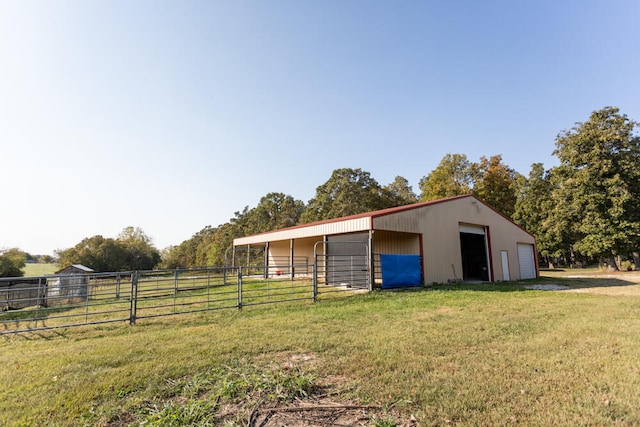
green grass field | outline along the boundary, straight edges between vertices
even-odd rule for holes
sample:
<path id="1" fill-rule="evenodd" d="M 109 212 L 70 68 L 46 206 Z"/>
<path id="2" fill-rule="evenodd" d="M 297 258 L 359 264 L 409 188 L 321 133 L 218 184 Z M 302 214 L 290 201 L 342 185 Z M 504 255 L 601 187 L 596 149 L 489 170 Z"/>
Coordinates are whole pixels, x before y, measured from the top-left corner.
<path id="1" fill-rule="evenodd" d="M 640 280 L 637 276 L 570 278 L 572 272 L 553 271 L 530 283 L 572 285 L 571 292 L 523 290 L 515 284 L 439 286 L 423 291 L 377 292 L 328 299 L 316 304 L 305 302 L 150 319 L 136 325 L 114 324 L 0 337 L 1 349 L 0 425 L 114 425 L 251 425 L 264 405 L 286 406 L 322 391 L 323 398 L 335 403 L 376 407 L 369 419 L 370 425 L 386 426 L 416 418 L 418 425 L 640 425 Z"/>
<path id="2" fill-rule="evenodd" d="M 24 276 L 30 277 L 35 276 L 40 276 L 52 274 L 59 270 L 58 264 L 50 263 L 29 263 L 25 265 L 24 272 Z"/>

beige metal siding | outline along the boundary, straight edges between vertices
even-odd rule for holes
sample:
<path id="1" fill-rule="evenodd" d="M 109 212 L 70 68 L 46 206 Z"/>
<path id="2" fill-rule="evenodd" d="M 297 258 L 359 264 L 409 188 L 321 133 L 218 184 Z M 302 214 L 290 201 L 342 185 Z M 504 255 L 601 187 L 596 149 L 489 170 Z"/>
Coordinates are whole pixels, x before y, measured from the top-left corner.
<path id="1" fill-rule="evenodd" d="M 469 226 L 487 227 L 489 231 L 490 255 L 494 278 L 503 277 L 500 250 L 506 250 L 512 253 L 517 253 L 517 242 L 534 244 L 533 237 L 487 206 L 471 197 L 467 197 L 395 213 L 382 217 L 374 218 L 374 229 L 405 231 L 407 227 L 416 226 L 410 231 L 423 234 L 423 251 L 425 283 L 445 283 L 450 280 L 462 280 L 462 263 L 459 233 L 461 224 Z M 520 280 L 520 269 L 514 256 L 509 258 L 510 275 L 513 280 Z"/>
<path id="2" fill-rule="evenodd" d="M 296 263 L 300 263 L 313 264 L 314 246 L 317 241 L 321 241 L 322 237 L 311 237 L 313 238 L 300 239 L 294 241 L 294 257 Z M 290 257 L 290 241 L 283 241 L 271 242 L 269 245 L 269 266 L 282 266 L 282 260 L 286 257 Z M 318 249 L 321 254 L 324 249 L 324 245 L 318 245 Z"/>
<path id="3" fill-rule="evenodd" d="M 428 213 L 425 208 L 420 208 L 404 212 L 373 218 L 373 229 L 376 230 L 397 231 L 398 232 L 415 233 L 419 226 L 420 222 Z"/>
<path id="4" fill-rule="evenodd" d="M 312 264 L 315 261 L 313 260 L 314 254 L 314 246 L 316 242 L 324 240 L 322 236 L 315 236 L 307 238 L 296 240 L 294 248 L 296 258 L 297 257 L 304 257 L 307 261 L 308 264 Z M 324 249 L 323 245 L 318 245 L 318 252 L 322 255 Z"/>
<path id="5" fill-rule="evenodd" d="M 234 246 L 252 245 L 269 241 L 275 241 L 313 237 L 328 235 L 367 231 L 370 229 L 371 220 L 370 216 L 351 219 L 298 227 L 234 239 Z"/>
<path id="6" fill-rule="evenodd" d="M 451 214 L 456 211 L 442 208 L 452 202 L 429 206 L 396 213 L 382 217 L 374 218 L 374 229 L 410 232 L 423 235 L 423 259 L 425 284 L 434 282 L 441 283 L 457 277 L 461 278 L 462 272 L 459 237 L 459 226 L 456 216 Z"/>
<path id="7" fill-rule="evenodd" d="M 374 254 L 411 254 L 420 255 L 419 235 L 406 233 L 394 233 L 386 231 L 376 231 L 374 235 Z"/>
<path id="8" fill-rule="evenodd" d="M 290 241 L 278 241 L 269 243 L 268 262 L 268 266 L 275 268 L 282 268 L 288 271 L 288 267 L 290 263 L 289 259 L 290 255 Z"/>
<path id="9" fill-rule="evenodd" d="M 459 237 L 458 232 L 454 232 L 453 227 L 459 229 L 458 224 L 474 225 L 487 227 L 490 249 L 490 258 L 494 279 L 503 277 L 501 262 L 501 251 L 505 250 L 511 253 L 517 253 L 517 242 L 525 242 L 534 245 L 534 238 L 523 230 L 485 205 L 473 198 L 454 200 L 453 202 L 433 206 L 433 210 L 438 213 L 437 217 L 450 219 L 450 223 L 445 226 L 441 224 L 431 226 L 431 239 L 427 238 L 425 244 L 425 258 L 430 258 L 426 253 L 433 254 L 438 251 L 438 247 L 445 247 L 450 251 L 447 257 L 444 252 L 435 256 L 435 260 L 429 260 L 429 267 L 433 269 L 432 277 L 436 278 L 438 282 L 459 278 L 461 274 L 461 261 Z M 520 279 L 520 269 L 515 257 L 510 257 L 509 262 L 510 275 L 512 280 Z M 435 240 L 441 243 L 433 245 L 435 235 L 437 236 Z M 455 268 L 457 277 L 453 277 L 453 268 Z M 440 265 L 435 261 L 440 258 Z"/>

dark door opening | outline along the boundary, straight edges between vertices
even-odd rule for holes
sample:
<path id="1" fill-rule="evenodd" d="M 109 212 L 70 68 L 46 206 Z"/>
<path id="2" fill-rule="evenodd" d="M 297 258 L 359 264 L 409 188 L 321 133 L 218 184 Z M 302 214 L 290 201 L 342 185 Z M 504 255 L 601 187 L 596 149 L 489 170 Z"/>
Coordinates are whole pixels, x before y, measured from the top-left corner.
<path id="1" fill-rule="evenodd" d="M 463 281 L 489 281 L 489 275 L 487 249 L 485 235 L 460 232 L 460 236 L 462 260 L 463 272 Z"/>

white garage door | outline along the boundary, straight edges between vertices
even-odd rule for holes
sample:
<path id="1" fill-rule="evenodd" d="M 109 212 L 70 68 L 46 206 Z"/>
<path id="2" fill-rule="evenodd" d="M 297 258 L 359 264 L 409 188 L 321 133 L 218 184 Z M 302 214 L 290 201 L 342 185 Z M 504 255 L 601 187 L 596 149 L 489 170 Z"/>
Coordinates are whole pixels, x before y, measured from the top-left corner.
<path id="1" fill-rule="evenodd" d="M 520 270 L 521 279 L 531 279 L 536 278 L 535 260 L 534 256 L 533 245 L 527 244 L 517 244 L 518 251 L 518 255 Z"/>

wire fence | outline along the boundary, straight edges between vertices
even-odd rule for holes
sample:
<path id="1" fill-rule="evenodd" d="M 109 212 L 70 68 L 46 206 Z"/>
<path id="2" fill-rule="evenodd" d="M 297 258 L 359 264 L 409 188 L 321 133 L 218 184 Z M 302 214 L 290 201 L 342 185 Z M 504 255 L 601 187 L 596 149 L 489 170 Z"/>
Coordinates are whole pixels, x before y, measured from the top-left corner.
<path id="1" fill-rule="evenodd" d="M 284 267 L 223 267 L 105 273 L 99 273 L 0 279 L 0 335 L 50 329 L 118 322 L 133 324 L 140 320 L 164 316 L 224 309 L 240 309 L 244 307 L 304 300 L 317 301 L 320 294 L 332 292 L 351 291 L 359 289 L 341 283 L 336 285 L 317 279 L 318 275 L 313 264 L 296 264 Z M 320 271 L 320 278 L 326 274 Z"/>

